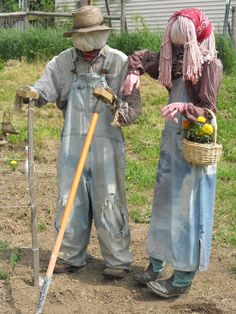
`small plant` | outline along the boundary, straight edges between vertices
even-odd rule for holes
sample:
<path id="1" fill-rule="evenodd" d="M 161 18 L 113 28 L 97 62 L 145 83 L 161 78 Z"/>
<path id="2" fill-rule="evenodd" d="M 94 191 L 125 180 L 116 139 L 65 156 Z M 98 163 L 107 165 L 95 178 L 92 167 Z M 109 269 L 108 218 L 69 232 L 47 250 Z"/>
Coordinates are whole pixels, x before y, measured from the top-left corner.
<path id="1" fill-rule="evenodd" d="M 0 280 L 6 280 L 10 278 L 10 275 L 6 272 L 0 269 Z"/>
<path id="2" fill-rule="evenodd" d="M 4 240 L 5 241 L 0 241 L 0 253 L 2 253 L 8 250 L 10 245 L 10 243 L 8 241 Z"/>
<path id="3" fill-rule="evenodd" d="M 214 138 L 214 129 L 212 125 L 206 122 L 206 118 L 202 116 L 199 116 L 196 122 L 190 122 L 187 120 L 183 120 L 182 125 L 184 130 L 185 136 L 186 139 L 193 142 L 202 143 L 209 143 L 213 142 Z"/>
<path id="4" fill-rule="evenodd" d="M 19 263 L 21 259 L 19 248 L 13 249 L 10 248 L 10 243 L 6 240 L 3 241 L 0 241 L 0 253 L 3 253 L 7 251 L 10 253 L 10 257 L 7 253 L 7 255 L 9 259 L 9 264 L 11 268 L 11 271 L 7 272 L 4 269 L 3 271 L 0 267 L 0 280 L 6 280 L 10 279 L 15 268 L 17 264 L 18 263 Z"/>
<path id="5" fill-rule="evenodd" d="M 46 226 L 48 226 L 44 223 L 38 223 L 37 226 L 37 230 L 40 232 L 44 231 L 45 229 L 46 231 Z"/>
<path id="6" fill-rule="evenodd" d="M 12 268 L 12 270 L 14 270 L 18 262 L 19 263 L 21 259 L 21 258 L 20 254 L 19 249 L 14 249 L 11 254 L 10 259 L 10 264 Z"/>
<path id="7" fill-rule="evenodd" d="M 133 210 L 130 212 L 130 216 L 133 222 L 138 223 L 149 223 L 151 216 L 151 210 L 148 208 L 149 209 L 145 209 L 141 211 L 139 210 Z"/>
<path id="8" fill-rule="evenodd" d="M 12 160 L 9 162 L 10 168 L 11 166 L 12 171 L 15 171 L 17 167 L 17 163 L 18 164 L 16 160 Z"/>

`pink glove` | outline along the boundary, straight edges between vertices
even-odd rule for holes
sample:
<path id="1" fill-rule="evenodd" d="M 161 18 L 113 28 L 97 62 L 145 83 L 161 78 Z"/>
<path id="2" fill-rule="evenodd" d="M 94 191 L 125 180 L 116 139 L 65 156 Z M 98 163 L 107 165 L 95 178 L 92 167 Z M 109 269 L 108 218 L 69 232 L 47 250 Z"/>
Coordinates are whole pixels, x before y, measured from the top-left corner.
<path id="1" fill-rule="evenodd" d="M 178 112 L 183 113 L 183 112 L 186 108 L 187 104 L 185 103 L 178 102 L 174 102 L 166 106 L 161 110 L 162 116 L 163 117 L 168 120 L 173 120 L 177 123 L 178 123 L 177 114 Z"/>
<path id="2" fill-rule="evenodd" d="M 140 85 L 140 78 L 138 74 L 131 73 L 129 74 L 128 74 L 124 82 L 123 83 L 121 90 L 122 91 L 124 92 L 124 95 L 130 95 L 134 87 L 136 87 L 138 89 Z"/>

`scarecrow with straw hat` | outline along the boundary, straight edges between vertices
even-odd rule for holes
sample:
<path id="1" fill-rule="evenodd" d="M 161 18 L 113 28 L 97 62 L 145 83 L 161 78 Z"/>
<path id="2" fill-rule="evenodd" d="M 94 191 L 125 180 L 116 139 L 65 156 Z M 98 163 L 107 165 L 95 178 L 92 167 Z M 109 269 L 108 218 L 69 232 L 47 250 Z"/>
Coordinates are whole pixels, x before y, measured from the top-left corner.
<path id="1" fill-rule="evenodd" d="M 162 115 L 166 120 L 161 142 L 160 156 L 157 173 L 151 221 L 145 250 L 150 258 L 150 264 L 145 271 L 135 274 L 134 278 L 140 283 L 145 284 L 156 294 L 165 298 L 176 297 L 188 292 L 197 271 L 206 270 L 209 262 L 213 220 L 216 179 L 216 164 L 205 166 L 197 166 L 189 163 L 184 159 L 182 149 L 183 130 L 182 125 L 182 120 L 195 121 L 200 116 L 210 119 L 207 108 L 216 113 L 216 99 L 222 76 L 222 66 L 215 49 L 215 39 L 211 24 L 203 12 L 194 8 L 187 8 L 174 13 L 169 20 L 164 33 L 160 52 L 152 52 L 148 50 L 135 52 L 129 59 L 129 74 L 124 83 L 124 91 L 126 95 L 139 86 L 139 76 L 146 72 L 154 78 L 159 80 L 169 93 L 169 104 L 162 109 Z M 173 266 L 173 274 L 167 279 L 162 279 L 166 262 Z"/>
<path id="2" fill-rule="evenodd" d="M 102 107 L 78 188 L 63 239 L 54 272 L 57 273 L 77 271 L 86 264 L 86 252 L 89 241 L 93 219 L 95 224 L 101 252 L 106 266 L 102 274 L 108 278 L 123 278 L 129 270 L 133 258 L 129 250 L 130 240 L 130 233 L 125 191 L 125 147 L 121 127 L 133 123 L 141 112 L 139 91 L 135 88 L 131 95 L 124 96 L 120 90 L 128 71 L 128 57 L 120 51 L 111 48 L 107 44 L 110 28 L 103 23 L 103 17 L 99 8 L 88 5 L 73 12 L 73 28 L 70 32 L 66 32 L 63 36 L 72 38 L 73 47 L 64 51 L 50 61 L 47 65 L 44 73 L 30 90 L 39 92 L 38 107 L 54 101 L 64 114 L 64 124 L 61 139 L 61 146 L 58 154 L 57 167 L 57 183 L 58 187 L 57 212 L 55 223 L 55 233 L 59 231 L 61 219 L 67 201 L 76 167 L 84 142 L 94 108 L 97 100 L 94 91 L 98 86 L 107 89 L 113 96 L 113 102 Z"/>

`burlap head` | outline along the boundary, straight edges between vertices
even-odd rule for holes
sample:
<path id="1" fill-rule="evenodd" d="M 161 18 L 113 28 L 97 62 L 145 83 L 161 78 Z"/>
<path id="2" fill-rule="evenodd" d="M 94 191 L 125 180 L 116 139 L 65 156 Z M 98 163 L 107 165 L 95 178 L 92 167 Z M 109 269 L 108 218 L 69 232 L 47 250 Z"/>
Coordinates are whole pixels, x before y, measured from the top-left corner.
<path id="1" fill-rule="evenodd" d="M 88 32 L 97 31 L 107 30 L 112 29 L 107 26 L 103 24 L 103 16 L 101 10 L 97 7 L 92 6 L 90 5 L 86 5 L 88 6 L 84 6 L 77 10 L 72 12 L 73 24 L 73 30 L 64 33 L 64 37 L 71 37 L 73 33 L 84 33 Z"/>

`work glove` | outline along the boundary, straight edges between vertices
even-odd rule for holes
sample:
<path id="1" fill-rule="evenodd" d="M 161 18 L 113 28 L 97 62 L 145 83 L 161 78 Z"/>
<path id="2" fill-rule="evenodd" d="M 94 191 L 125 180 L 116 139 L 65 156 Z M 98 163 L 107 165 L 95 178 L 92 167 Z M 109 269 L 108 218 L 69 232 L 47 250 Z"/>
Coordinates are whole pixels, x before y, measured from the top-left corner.
<path id="1" fill-rule="evenodd" d="M 132 73 L 128 74 L 124 82 L 123 82 L 121 90 L 124 94 L 125 95 L 130 95 L 132 92 L 134 87 L 136 87 L 138 89 L 140 85 L 140 78 L 139 74 L 135 73 Z"/>
<path id="2" fill-rule="evenodd" d="M 15 98 L 15 108 L 17 109 L 19 109 L 23 106 L 21 105 L 27 104 L 33 99 L 37 100 L 39 98 L 39 94 L 37 90 L 33 87 L 29 86 L 23 86 L 25 87 L 21 87 L 16 91 Z"/>
<path id="3" fill-rule="evenodd" d="M 112 102 L 107 101 L 106 103 L 108 107 L 114 115 L 115 111 L 116 113 L 117 108 L 117 104 L 118 98 L 116 94 L 115 94 L 111 88 L 107 87 L 106 89 L 105 87 L 105 90 L 112 94 L 113 98 Z"/>
<path id="4" fill-rule="evenodd" d="M 111 88 L 107 87 L 106 88 L 102 87 L 96 87 L 93 94 L 99 99 L 102 99 L 103 101 L 108 107 L 111 111 L 112 111 L 113 115 L 116 110 L 116 102 L 118 98 L 114 92 L 113 92 Z"/>
<path id="5" fill-rule="evenodd" d="M 186 109 L 187 104 L 186 103 L 178 102 L 174 102 L 164 107 L 161 111 L 162 117 L 166 119 L 167 120 L 173 120 L 177 123 L 178 123 L 178 119 L 177 116 L 178 112 L 182 114 Z"/>
<path id="6" fill-rule="evenodd" d="M 113 116 L 113 120 L 110 124 L 114 127 L 121 127 L 120 121 L 124 121 L 125 119 L 125 112 L 128 111 L 128 108 L 125 108 L 129 105 L 127 103 L 123 103 L 121 99 L 120 100 L 110 87 L 105 88 L 105 90 L 112 94 L 113 98 L 112 96 L 113 100 L 110 102 L 106 102 L 106 103 L 108 107 L 111 111 Z"/>

